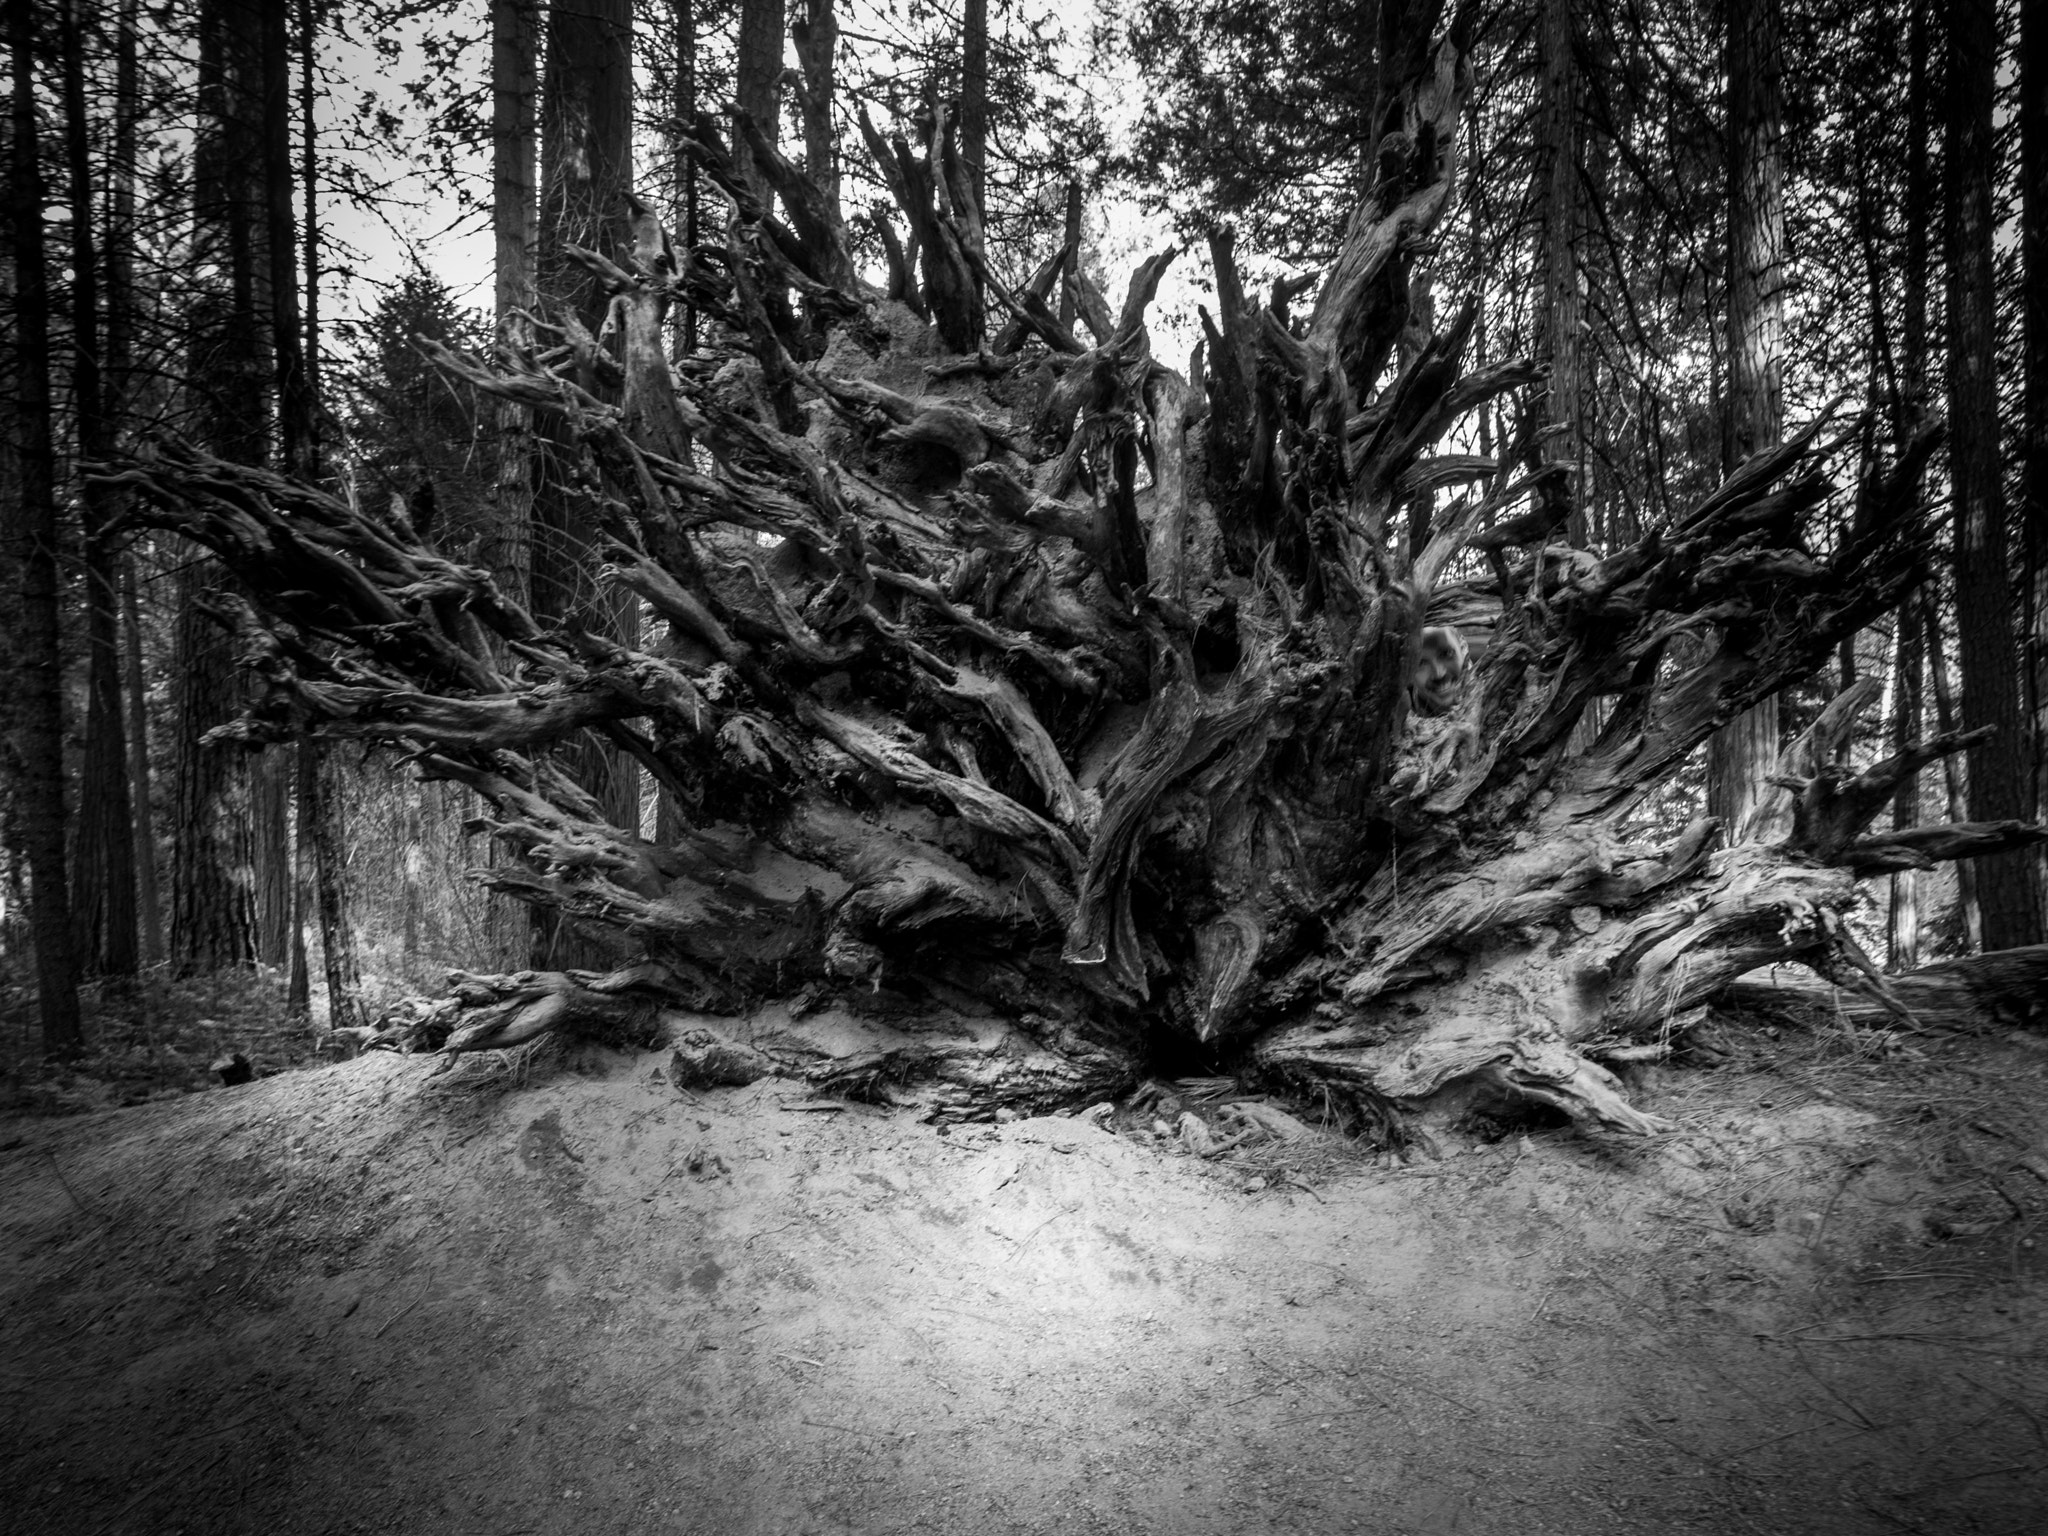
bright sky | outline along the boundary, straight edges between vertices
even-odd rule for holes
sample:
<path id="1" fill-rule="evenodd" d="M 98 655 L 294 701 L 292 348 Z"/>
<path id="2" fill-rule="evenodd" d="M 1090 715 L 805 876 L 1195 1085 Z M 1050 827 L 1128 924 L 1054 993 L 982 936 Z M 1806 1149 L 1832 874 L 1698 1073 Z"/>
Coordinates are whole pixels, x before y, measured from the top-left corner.
<path id="1" fill-rule="evenodd" d="M 321 214 L 323 227 L 358 253 L 355 283 L 332 287 L 326 296 L 336 318 L 357 318 L 375 304 L 376 296 L 420 260 L 466 304 L 487 309 L 491 303 L 492 251 L 489 229 L 481 214 L 464 217 L 450 189 L 418 168 L 392 179 L 389 203 L 376 212 L 330 199 Z M 373 91 L 417 139 L 425 120 L 402 87 L 427 72 L 419 24 L 395 35 L 402 50 L 396 63 L 384 61 L 365 41 L 328 37 L 322 63 L 338 85 L 323 110 L 324 126 L 337 129 L 362 92 Z M 1047 9 L 1069 37 L 1061 63 L 1093 99 L 1102 121 L 1116 139 L 1128 134 L 1144 105 L 1141 84 L 1129 60 L 1101 60 L 1084 48 L 1096 0 L 1053 0 Z M 1167 364 L 1184 369 L 1199 329 L 1195 304 L 1212 304 L 1206 251 L 1185 251 L 1168 271 L 1151 311 L 1154 352 Z M 1111 305 L 1119 305 L 1127 276 L 1145 256 L 1171 242 L 1164 220 L 1144 214 L 1127 193 L 1113 193 L 1087 213 L 1111 283 Z M 468 59 L 481 75 L 488 61 L 488 9 L 485 0 L 470 0 L 456 23 L 475 29 Z M 871 5 L 845 0 L 842 23 L 849 31 L 879 31 Z M 386 152 L 377 148 L 351 157 L 361 172 L 386 179 L 394 175 Z M 481 150 L 466 168 L 481 186 L 489 167 Z M 844 53 L 878 53 L 876 46 L 848 39 L 841 44 Z M 998 0 L 992 24 L 999 27 L 1008 5 Z"/>

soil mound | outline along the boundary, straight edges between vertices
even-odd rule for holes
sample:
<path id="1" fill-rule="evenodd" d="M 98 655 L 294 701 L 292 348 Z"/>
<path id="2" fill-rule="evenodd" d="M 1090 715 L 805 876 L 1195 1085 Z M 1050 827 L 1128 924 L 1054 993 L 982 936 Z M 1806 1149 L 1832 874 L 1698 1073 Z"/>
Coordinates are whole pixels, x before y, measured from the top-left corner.
<path id="1" fill-rule="evenodd" d="M 668 1082 L 664 1056 L 587 1053 L 527 1070 L 384 1056 L 74 1120 L 0 1125 L 1 1491 L 10 1532 L 947 1533 L 1072 1531 L 1476 1533 L 2033 1531 L 2048 1498 L 2043 1231 L 2048 1201 L 2048 1049 L 2031 1036 L 1786 1045 L 1740 1026 L 1719 1034 L 1717 1070 L 1667 1071 L 1634 1091 L 1681 1130 L 1644 1141 L 1473 1118 L 1437 1132 L 1437 1156 L 1387 1167 L 1318 1135 L 1250 1160 L 1197 1157 L 1125 1118 L 1053 1117 L 942 1131 L 895 1110 L 814 1100 L 785 1082 L 689 1093 Z"/>

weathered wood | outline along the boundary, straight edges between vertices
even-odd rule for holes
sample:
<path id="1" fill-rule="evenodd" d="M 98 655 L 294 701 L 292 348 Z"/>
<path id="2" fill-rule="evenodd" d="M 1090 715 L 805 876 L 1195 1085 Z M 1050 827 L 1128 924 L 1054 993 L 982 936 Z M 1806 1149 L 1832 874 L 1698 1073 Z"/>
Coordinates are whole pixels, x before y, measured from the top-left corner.
<path id="1" fill-rule="evenodd" d="M 991 279 L 970 175 L 939 103 L 906 135 L 861 131 L 910 231 L 883 297 L 861 285 L 816 183 L 751 134 L 748 160 L 786 209 L 776 218 L 700 117 L 689 145 L 737 212 L 723 262 L 677 262 L 650 211 L 635 204 L 629 256 L 575 256 L 611 296 L 611 326 L 538 356 L 429 355 L 462 382 L 558 424 L 604 547 L 599 580 L 648 604 L 664 632 L 638 647 L 535 618 L 485 572 L 445 559 L 413 530 L 296 483 L 169 445 L 108 472 L 157 522 L 217 551 L 254 599 L 223 610 L 263 686 L 239 736 L 387 737 L 483 797 L 504 862 L 472 873 L 487 886 L 629 941 L 647 1016 L 693 1013 L 694 1061 L 740 1060 L 848 1092 L 924 1095 L 948 1114 L 1074 1101 L 1137 1080 L 1158 1042 L 1356 1110 L 1383 1133 L 1404 1106 L 1474 1079 L 1631 1133 L 1657 1129 L 1601 1064 L 1665 1050 L 1709 998 L 1758 964 L 1794 960 L 1883 994 L 1842 920 L 1860 876 L 2040 837 L 2020 825 L 1867 831 L 1903 776 L 1969 743 L 1953 732 L 1859 769 L 1832 750 L 1863 697 L 1846 698 L 1783 760 L 1768 814 L 1736 848 L 1716 822 L 1642 825 L 1644 800 L 1727 720 L 1823 664 L 1838 640 L 1896 604 L 1930 559 L 1933 535 L 1916 490 L 1934 431 L 1871 482 L 1846 535 L 1813 538 L 1838 440 L 1826 419 L 1742 465 L 1702 501 L 1603 557 L 1565 545 L 1570 477 L 1514 451 L 1480 459 L 1441 446 L 1463 414 L 1540 376 L 1521 360 L 1464 371 L 1475 306 L 1405 340 L 1411 265 L 1447 201 L 1464 67 L 1445 43 L 1384 97 L 1401 130 L 1299 337 L 1283 318 L 1300 284 L 1248 301 L 1225 234 L 1210 239 L 1219 299 L 1190 380 L 1154 359 L 1144 318 L 1171 251 L 1143 263 L 1115 314 L 1060 251 L 1016 294 Z M 484 986 L 459 1016 L 477 1048 L 617 1020 L 583 979 Z M 649 770 L 676 811 L 658 843 L 613 822 L 541 750 L 583 732 Z M 671 370 L 659 345 L 663 308 L 681 293 L 727 320 L 718 369 Z M 1411 711 L 1424 643 L 1462 658 Z M 1086 339 L 1052 312 L 1049 285 L 1064 275 Z M 1413 539 L 1395 511 L 1442 496 Z M 616 407 L 585 383 L 615 369 Z"/>
<path id="2" fill-rule="evenodd" d="M 1996 1027 L 2048 1028 L 2048 945 L 1982 953 L 1937 963 L 1887 979 L 1889 988 L 1915 1024 L 1923 1027 L 1979 1032 Z M 1776 1013 L 1789 1008 L 1813 1020 L 1865 1027 L 1895 1027 L 1899 1022 L 1897 1014 L 1862 990 L 1831 986 L 1801 969 L 1763 972 L 1744 978 L 1725 989 L 1723 1000 L 1729 1006 Z"/>

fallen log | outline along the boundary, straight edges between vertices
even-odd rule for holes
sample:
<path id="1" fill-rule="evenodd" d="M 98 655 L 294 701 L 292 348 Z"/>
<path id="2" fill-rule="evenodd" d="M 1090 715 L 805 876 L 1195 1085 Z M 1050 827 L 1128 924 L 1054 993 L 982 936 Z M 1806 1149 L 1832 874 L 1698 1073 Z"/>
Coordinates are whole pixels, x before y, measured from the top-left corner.
<path id="1" fill-rule="evenodd" d="M 1729 986 L 1721 996 L 1727 1006 L 1763 1012 L 1795 1011 L 1800 1016 L 1865 1028 L 1898 1027 L 1903 1016 L 1919 1028 L 1979 1033 L 1998 1028 L 2048 1029 L 2048 944 L 1998 951 L 1937 962 L 1911 972 L 1885 978 L 1885 984 L 1898 1006 L 1894 1009 L 1864 990 L 1834 986 L 1808 973 L 1774 971 L 1745 977 Z"/>

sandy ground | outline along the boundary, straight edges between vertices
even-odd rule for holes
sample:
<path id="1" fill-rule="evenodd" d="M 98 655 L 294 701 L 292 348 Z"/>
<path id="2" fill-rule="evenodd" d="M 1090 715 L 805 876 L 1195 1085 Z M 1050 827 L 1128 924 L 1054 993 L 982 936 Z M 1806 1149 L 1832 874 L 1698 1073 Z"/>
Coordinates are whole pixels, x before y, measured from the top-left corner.
<path id="1" fill-rule="evenodd" d="M 1594 1139 L 1570 1129 L 1440 1139 L 1443 1156 L 1392 1169 L 1304 1148 L 1299 1176 L 1266 1179 L 1065 1117 L 949 1131 L 868 1106 L 823 1107 L 787 1083 L 688 1097 L 664 1081 L 661 1055 L 589 1055 L 521 1074 L 477 1063 L 435 1078 L 426 1060 L 384 1056 L 126 1111 L 0 1126 L 0 1524 L 10 1532 L 1133 1533 L 2042 1532 L 2048 1521 L 2048 1047 L 2015 1037 L 1945 1042 L 1904 1063 L 1666 1073 L 1641 1092 L 1684 1129 L 1652 1143 Z M 1908 1082 L 1943 1086 L 1941 1122 L 1894 1111 Z"/>

